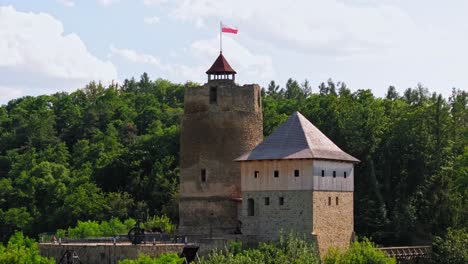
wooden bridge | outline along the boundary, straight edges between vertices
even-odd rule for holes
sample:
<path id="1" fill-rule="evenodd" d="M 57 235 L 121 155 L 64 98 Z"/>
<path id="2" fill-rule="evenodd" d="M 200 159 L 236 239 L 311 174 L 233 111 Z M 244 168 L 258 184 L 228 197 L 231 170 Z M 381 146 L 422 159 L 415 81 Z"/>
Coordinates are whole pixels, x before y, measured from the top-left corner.
<path id="1" fill-rule="evenodd" d="M 432 246 L 412 246 L 410 247 L 387 247 L 379 248 L 379 250 L 383 251 L 386 255 L 391 257 L 395 257 L 399 263 L 426 263 L 429 261 L 432 250 Z"/>

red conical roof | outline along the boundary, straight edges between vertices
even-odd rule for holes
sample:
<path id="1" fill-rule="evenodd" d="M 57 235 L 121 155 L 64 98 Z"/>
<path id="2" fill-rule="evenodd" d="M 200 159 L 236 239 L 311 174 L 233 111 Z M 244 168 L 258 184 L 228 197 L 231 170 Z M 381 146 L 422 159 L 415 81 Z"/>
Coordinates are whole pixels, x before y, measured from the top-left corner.
<path id="1" fill-rule="evenodd" d="M 236 71 L 232 69 L 232 68 L 222 54 L 221 52 L 220 54 L 211 67 L 205 72 L 208 74 L 236 74 Z"/>

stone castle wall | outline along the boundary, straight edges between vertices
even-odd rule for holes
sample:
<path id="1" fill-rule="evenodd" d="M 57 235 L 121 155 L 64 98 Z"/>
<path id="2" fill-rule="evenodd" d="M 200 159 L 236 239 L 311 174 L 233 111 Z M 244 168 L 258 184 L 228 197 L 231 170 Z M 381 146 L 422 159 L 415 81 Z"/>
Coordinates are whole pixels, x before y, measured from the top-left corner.
<path id="1" fill-rule="evenodd" d="M 263 241 L 278 240 L 281 231 L 286 236 L 291 232 L 295 233 L 309 240 L 312 238 L 312 191 L 251 191 L 243 192 L 242 223 L 242 231 L 243 235 Z M 249 217 L 248 213 L 248 199 L 254 199 L 254 215 Z M 269 205 L 265 205 L 265 198 L 269 197 Z M 280 204 L 280 197 L 283 197 L 283 205 Z"/>
<path id="2" fill-rule="evenodd" d="M 199 198 L 195 197 L 183 198 L 179 201 L 180 217 L 183 221 L 183 225 L 179 226 L 179 234 L 200 235 L 204 235 L 207 237 L 218 236 L 225 234 L 234 233 L 236 230 L 239 224 L 237 216 L 240 205 L 240 202 L 234 201 L 226 197 L 218 196 L 219 197 L 212 196 L 214 197 Z"/>
<path id="3" fill-rule="evenodd" d="M 323 257 L 331 246 L 340 249 L 346 249 L 348 248 L 353 237 L 354 230 L 353 213 L 353 192 L 316 191 L 313 191 L 313 234 L 317 236 L 318 248 L 321 256 Z M 336 205 L 336 199 L 338 196 L 338 205 Z M 329 198 L 331 203 L 329 206 Z"/>
<path id="4" fill-rule="evenodd" d="M 228 230 L 235 230 L 238 224 L 239 199 L 232 198 L 240 198 L 240 165 L 232 160 L 253 148 L 263 140 L 263 125 L 260 88 L 258 85 L 252 85 L 236 86 L 233 81 L 225 80 L 212 81 L 200 87 L 187 87 L 185 91 L 184 106 L 184 114 L 181 127 L 180 178 L 180 190 L 179 215 L 180 219 L 179 230 L 181 234 L 187 234 L 191 235 L 204 234 L 208 235 L 207 230 L 215 233 L 222 233 Z M 201 172 L 204 168 L 205 172 L 205 182 L 201 178 Z M 212 101 L 214 91 L 216 102 Z"/>

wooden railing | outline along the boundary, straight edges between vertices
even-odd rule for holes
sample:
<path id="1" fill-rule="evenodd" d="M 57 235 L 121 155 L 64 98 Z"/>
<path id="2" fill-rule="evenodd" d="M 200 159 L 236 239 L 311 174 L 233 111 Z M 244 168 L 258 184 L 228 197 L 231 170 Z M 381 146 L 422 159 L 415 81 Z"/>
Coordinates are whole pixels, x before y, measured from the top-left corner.
<path id="1" fill-rule="evenodd" d="M 412 246 L 410 247 L 387 247 L 379 248 L 379 250 L 383 251 L 387 256 L 394 257 L 399 261 L 418 260 L 429 259 L 432 251 L 432 247 L 430 246 Z"/>

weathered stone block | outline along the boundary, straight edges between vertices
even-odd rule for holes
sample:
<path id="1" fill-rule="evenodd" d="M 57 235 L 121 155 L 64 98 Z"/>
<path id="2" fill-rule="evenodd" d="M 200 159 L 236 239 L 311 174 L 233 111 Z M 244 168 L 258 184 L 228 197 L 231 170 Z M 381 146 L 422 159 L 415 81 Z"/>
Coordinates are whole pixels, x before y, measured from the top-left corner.
<path id="1" fill-rule="evenodd" d="M 242 231 L 243 235 L 256 237 L 260 241 L 277 241 L 282 231 L 285 236 L 292 232 L 309 240 L 313 237 L 311 236 L 312 228 L 312 191 L 256 191 L 252 192 L 243 192 L 242 225 Z M 253 198 L 254 204 L 254 216 L 248 216 L 248 200 Z M 264 204 L 267 197 L 269 201 L 269 205 Z M 283 205 L 280 204 L 280 198 L 283 198 Z"/>

